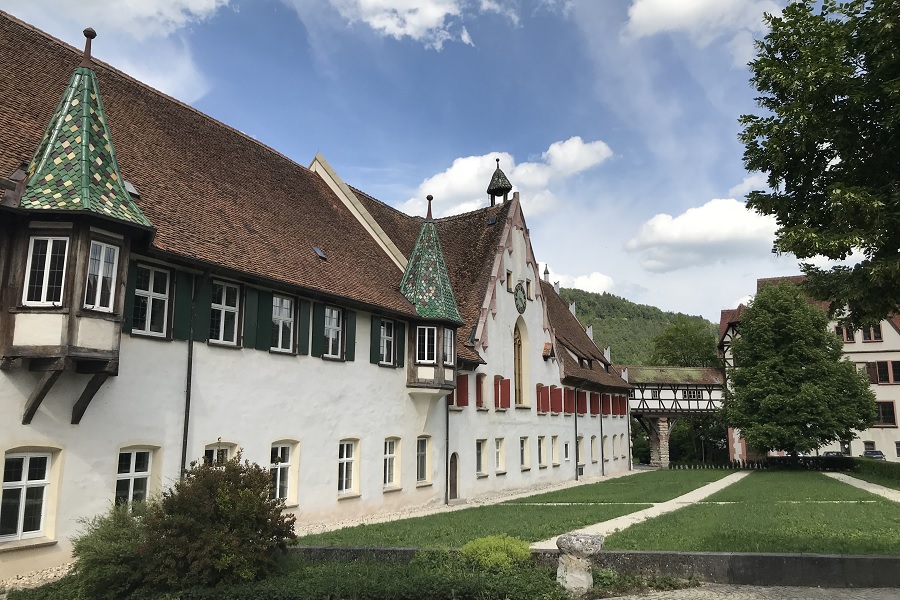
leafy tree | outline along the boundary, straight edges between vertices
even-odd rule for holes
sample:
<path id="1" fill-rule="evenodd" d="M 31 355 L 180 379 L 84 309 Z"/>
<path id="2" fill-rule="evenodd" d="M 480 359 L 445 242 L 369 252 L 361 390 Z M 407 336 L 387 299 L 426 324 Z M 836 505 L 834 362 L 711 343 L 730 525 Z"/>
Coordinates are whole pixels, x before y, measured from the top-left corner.
<path id="1" fill-rule="evenodd" d="M 829 330 L 826 314 L 807 300 L 799 287 L 787 283 L 762 287 L 741 317 L 738 336 L 733 345 L 735 367 L 731 372 L 733 390 L 726 388 L 722 417 L 728 425 L 739 429 L 750 445 L 760 450 L 779 449 L 792 453 L 809 452 L 825 444 L 854 437 L 852 431 L 868 428 L 875 420 L 874 396 L 866 376 L 858 371 L 853 363 L 842 359 L 842 341 Z"/>
<path id="2" fill-rule="evenodd" d="M 802 264 L 810 294 L 831 303 L 831 313 L 853 324 L 870 323 L 900 309 L 900 91 L 900 0 L 821 1 L 806 0 L 790 3 L 780 16 L 766 15 L 770 31 L 757 45 L 757 56 L 750 64 L 751 82 L 761 94 L 756 101 L 765 114 L 740 116 L 745 167 L 766 173 L 770 190 L 750 192 L 747 206 L 761 214 L 775 216 L 779 227 L 773 251 L 794 253 L 801 261 L 820 255 L 836 260 L 845 260 L 853 250 L 865 258 L 855 265 L 820 269 L 811 264 Z"/>
<path id="3" fill-rule="evenodd" d="M 717 341 L 710 323 L 696 319 L 690 319 L 684 316 L 678 316 L 675 321 L 666 328 L 663 333 L 653 340 L 653 351 L 651 357 L 652 364 L 662 366 L 695 367 L 714 367 L 720 365 L 716 347 Z"/>

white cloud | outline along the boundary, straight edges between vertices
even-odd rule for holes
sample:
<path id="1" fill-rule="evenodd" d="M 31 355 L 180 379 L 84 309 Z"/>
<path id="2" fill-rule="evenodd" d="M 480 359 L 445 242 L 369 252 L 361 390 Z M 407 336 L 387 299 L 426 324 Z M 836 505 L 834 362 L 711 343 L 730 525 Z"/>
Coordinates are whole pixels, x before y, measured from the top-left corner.
<path id="1" fill-rule="evenodd" d="M 714 199 L 699 207 L 691 208 L 676 217 L 666 214 L 657 214 L 644 224 L 638 234 L 625 245 L 626 250 L 640 253 L 639 262 L 644 269 L 654 272 L 667 272 L 690 267 L 713 264 L 744 257 L 764 255 L 770 251 L 777 223 L 773 217 L 759 215 L 746 209 L 744 203 L 733 199 Z"/>
<path id="2" fill-rule="evenodd" d="M 689 34 L 698 45 L 704 46 L 722 34 L 742 30 L 761 33 L 764 29 L 763 20 L 763 13 L 781 14 L 781 7 L 772 0 L 679 0 L 675 3 L 671 0 L 633 0 L 628 12 L 628 21 L 625 27 L 626 34 L 639 38 L 666 32 L 684 32 Z"/>
<path id="3" fill-rule="evenodd" d="M 497 164 L 495 159 L 500 159 L 500 167 L 513 185 L 513 190 L 522 192 L 522 201 L 528 215 L 537 215 L 553 207 L 558 201 L 553 189 L 575 175 L 597 166 L 612 156 L 612 151 L 604 141 L 584 142 L 580 137 L 576 136 L 564 141 L 554 142 L 541 156 L 541 161 L 516 163 L 513 155 L 503 152 L 458 158 L 444 171 L 424 180 L 419 186 L 415 197 L 398 207 L 409 214 L 425 214 L 425 196 L 434 195 L 433 212 L 437 217 L 469 211 L 487 205 L 489 200 L 486 191 Z"/>
<path id="4" fill-rule="evenodd" d="M 504 1 L 498 0 L 480 0 L 480 8 L 481 12 L 493 12 L 506 17 L 514 25 L 519 25 L 520 19 L 516 5 L 508 0 Z"/>
<path id="5" fill-rule="evenodd" d="M 613 279 L 607 275 L 595 271 L 587 275 L 574 276 L 562 274 L 553 274 L 551 271 L 551 281 L 555 282 L 559 281 L 561 287 L 581 289 L 588 292 L 599 293 L 610 291 L 614 285 Z"/>
<path id="6" fill-rule="evenodd" d="M 757 190 L 768 190 L 767 176 L 763 173 L 759 172 L 755 172 L 747 176 L 738 184 L 729 189 L 728 195 L 733 198 L 744 198 L 749 192 Z"/>
<path id="7" fill-rule="evenodd" d="M 99 34 L 92 44 L 92 54 L 99 59 L 160 90 L 187 103 L 195 102 L 209 91 L 209 83 L 193 58 L 190 45 L 180 33 L 192 24 L 213 17 L 217 11 L 228 5 L 229 0 L 95 0 L 89 2 L 59 2 L 55 0 L 0 0 L 0 8 L 79 48 L 85 45 L 81 30 L 86 26 L 92 26 Z"/>

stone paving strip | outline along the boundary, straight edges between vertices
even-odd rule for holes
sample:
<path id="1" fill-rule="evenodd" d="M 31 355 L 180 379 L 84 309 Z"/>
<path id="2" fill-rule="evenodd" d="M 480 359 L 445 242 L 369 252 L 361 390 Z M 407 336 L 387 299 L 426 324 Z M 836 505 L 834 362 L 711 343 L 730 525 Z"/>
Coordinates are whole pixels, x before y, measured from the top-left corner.
<path id="1" fill-rule="evenodd" d="M 615 600 L 898 600 L 898 590 L 886 588 L 815 588 L 793 587 L 765 587 L 719 584 L 702 584 L 700 587 L 635 595 L 621 596 Z"/>
<path id="2" fill-rule="evenodd" d="M 658 516 L 698 502 L 740 480 L 751 473 L 747 471 L 732 474 L 687 493 L 672 500 L 655 504 L 650 508 L 619 517 L 580 529 L 573 532 L 594 535 L 608 535 L 616 531 Z M 553 550 L 557 549 L 556 542 L 559 536 L 531 544 L 532 548 L 538 550 Z"/>
<path id="3" fill-rule="evenodd" d="M 895 502 L 900 502 L 900 490 L 896 490 L 839 473 L 825 473 L 825 475 L 842 482 L 885 498 Z"/>

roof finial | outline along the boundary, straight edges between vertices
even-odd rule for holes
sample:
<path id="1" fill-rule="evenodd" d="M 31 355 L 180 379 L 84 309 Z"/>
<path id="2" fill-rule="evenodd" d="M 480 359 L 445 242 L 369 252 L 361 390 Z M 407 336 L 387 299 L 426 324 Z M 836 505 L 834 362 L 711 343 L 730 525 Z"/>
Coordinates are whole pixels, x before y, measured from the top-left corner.
<path id="1" fill-rule="evenodd" d="M 92 28 L 89 27 L 84 29 L 83 33 L 86 39 L 83 58 L 80 66 L 90 68 L 92 67 L 91 54 L 91 40 L 97 36 L 96 31 Z"/>
<path id="2" fill-rule="evenodd" d="M 495 160 L 497 164 L 497 168 L 499 168 L 499 164 L 500 160 L 499 158 L 495 158 Z"/>
<path id="3" fill-rule="evenodd" d="M 428 202 L 428 209 L 426 218 L 427 222 L 432 220 L 432 204 L 433 196 L 429 194 L 426 198 Z"/>

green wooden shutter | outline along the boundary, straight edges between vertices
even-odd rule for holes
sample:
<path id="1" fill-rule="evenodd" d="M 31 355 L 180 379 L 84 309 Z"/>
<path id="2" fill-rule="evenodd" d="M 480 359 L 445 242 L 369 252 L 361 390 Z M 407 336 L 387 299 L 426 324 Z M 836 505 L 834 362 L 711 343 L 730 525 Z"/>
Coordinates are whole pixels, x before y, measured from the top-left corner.
<path id="1" fill-rule="evenodd" d="M 311 306 L 309 301 L 305 300 L 299 300 L 298 333 L 298 353 L 302 355 L 307 355 L 309 351 L 310 318 Z"/>
<path id="2" fill-rule="evenodd" d="M 246 348 L 253 348 L 257 346 L 258 312 L 259 296 L 260 294 L 257 289 L 245 286 L 243 313 L 244 319 L 242 345 Z"/>
<path id="3" fill-rule="evenodd" d="M 370 362 L 373 364 L 379 364 L 380 360 L 381 324 L 381 318 L 375 315 L 372 315 L 371 320 L 370 345 Z"/>
<path id="4" fill-rule="evenodd" d="M 192 290 L 194 282 L 194 276 L 185 272 L 177 271 L 174 274 L 174 286 L 172 286 L 174 294 L 173 323 L 173 339 L 186 340 L 190 337 L 191 306 Z"/>
<path id="5" fill-rule="evenodd" d="M 356 311 L 344 310 L 345 322 L 345 344 L 344 359 L 347 361 L 355 361 L 356 327 Z"/>
<path id="6" fill-rule="evenodd" d="M 273 309 L 273 293 L 266 291 L 259 291 L 258 296 L 258 311 L 256 349 L 269 351 L 272 346 L 272 331 L 273 323 L 272 319 Z"/>
<path id="7" fill-rule="evenodd" d="M 195 303 L 194 337 L 195 341 L 205 341 L 209 338 L 211 314 L 212 282 L 208 277 L 198 288 Z M 199 282 L 202 276 L 199 275 L 195 277 Z"/>
<path id="8" fill-rule="evenodd" d="M 132 260 L 128 264 L 126 279 L 125 294 L 123 310 L 123 315 L 122 331 L 125 333 L 131 333 L 132 327 L 135 292 L 136 288 L 137 266 L 136 261 Z M 147 309 L 150 310 L 149 304 Z"/>
<path id="9" fill-rule="evenodd" d="M 317 357 L 322 357 L 324 353 L 324 344 L 325 346 L 324 333 L 325 307 L 322 303 L 317 303 L 313 304 L 311 355 Z"/>
<path id="10" fill-rule="evenodd" d="M 405 323 L 397 322 L 395 329 L 395 350 L 396 354 L 395 363 L 397 367 L 404 367 L 405 363 L 406 347 L 406 327 Z"/>

